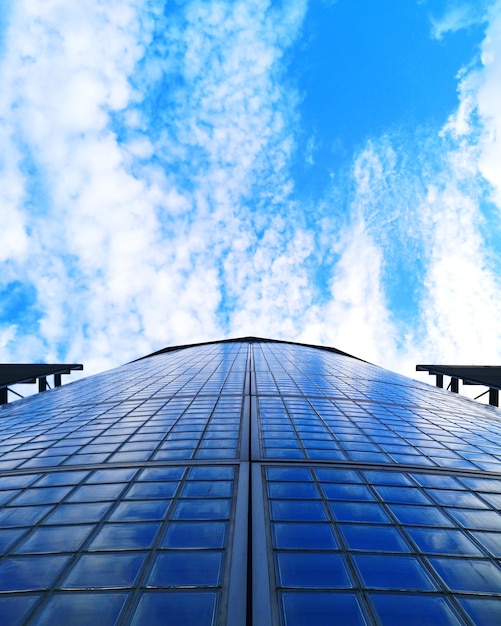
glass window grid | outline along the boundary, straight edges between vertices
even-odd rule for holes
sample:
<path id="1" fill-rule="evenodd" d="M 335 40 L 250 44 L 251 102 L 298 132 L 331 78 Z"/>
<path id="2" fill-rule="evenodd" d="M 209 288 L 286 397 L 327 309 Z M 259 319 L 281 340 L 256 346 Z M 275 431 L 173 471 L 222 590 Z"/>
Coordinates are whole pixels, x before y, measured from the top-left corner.
<path id="1" fill-rule="evenodd" d="M 157 558 L 168 559 L 170 554 L 191 555 L 197 559 L 198 567 L 207 553 L 209 559 L 205 584 L 198 585 L 188 582 L 178 585 L 182 589 L 212 589 L 220 602 L 221 593 L 228 576 L 226 555 L 233 531 L 234 490 L 237 479 L 237 466 L 164 466 L 158 465 L 140 469 L 132 468 L 67 472 L 62 480 L 68 490 L 56 504 L 45 507 L 45 514 L 32 526 L 22 526 L 11 528 L 0 527 L 0 545 L 4 547 L 0 562 L 0 578 L 11 562 L 17 566 L 27 563 L 33 569 L 39 561 L 44 569 L 49 569 L 46 580 L 31 582 L 31 590 L 42 602 L 34 604 L 34 611 L 43 610 L 46 594 L 57 594 L 81 591 L 86 588 L 86 567 L 96 568 L 93 559 L 99 559 L 109 567 L 116 570 L 117 558 L 125 562 L 114 583 L 106 583 L 102 590 L 126 591 L 127 602 L 124 610 L 132 611 L 140 596 L 147 589 L 169 591 L 173 585 L 149 579 Z M 177 516 L 176 512 L 182 502 L 189 502 L 196 514 L 198 504 L 204 506 L 212 501 L 229 503 L 222 515 L 209 514 L 210 523 L 224 525 L 223 540 L 215 546 L 204 547 L 200 544 L 190 547 L 165 544 L 165 538 L 170 528 L 187 526 L 201 520 L 194 515 Z M 137 486 L 154 484 L 163 477 L 176 486 L 168 500 L 160 494 L 156 501 L 169 504 L 163 513 L 151 520 L 115 519 L 114 514 L 123 503 L 134 502 L 127 496 Z M 94 521 L 85 521 L 85 511 L 71 498 L 83 488 L 95 489 L 96 495 L 95 502 L 105 505 Z M 118 530 L 136 532 L 140 536 L 146 532 L 148 540 L 138 545 L 127 544 L 127 538 L 118 544 L 112 539 Z M 50 523 L 54 513 L 68 505 L 79 509 L 80 514 L 67 522 Z M 14 490 L 17 498 L 37 489 L 36 485 L 47 478 L 42 475 L 23 476 L 27 486 Z M 121 488 L 121 495 L 107 502 L 99 492 L 103 487 L 115 485 Z M 115 532 L 108 532 L 108 546 L 98 539 L 110 528 Z M 10 532 L 11 536 L 6 543 L 2 543 L 2 533 Z M 52 572 L 53 555 L 61 558 Z M 61 549 L 61 542 L 67 539 L 67 549 Z M 219 563 L 216 575 L 213 571 L 215 560 Z M 45 540 L 33 541 L 45 534 Z M 217 489 L 219 483 L 225 487 L 222 491 Z M 28 510 L 32 507 L 26 506 L 16 508 Z M 4 596 L 0 591 L 0 605 Z M 45 486 L 46 492 L 54 488 Z M 205 483 L 208 489 L 200 489 Z M 9 594 L 16 593 L 11 587 Z M 49 547 L 52 540 L 55 548 Z"/>
<path id="2" fill-rule="evenodd" d="M 287 352 L 293 365 L 288 366 L 293 375 L 285 373 L 269 379 L 275 385 L 263 399 L 272 402 L 277 395 L 281 395 L 283 408 L 291 420 L 287 427 L 292 430 L 303 451 L 302 463 L 316 461 L 310 454 L 316 441 L 321 452 L 320 444 L 325 444 L 324 434 L 331 432 L 331 441 L 342 458 L 321 458 L 317 460 L 348 463 L 354 466 L 364 459 L 351 457 L 350 452 L 363 453 L 375 449 L 388 457 L 383 463 L 397 465 L 405 460 L 391 456 L 403 449 L 403 456 L 426 458 L 431 455 L 441 460 L 435 469 L 453 470 L 455 476 L 448 476 L 441 472 L 416 473 L 382 472 L 393 476 L 403 476 L 415 488 L 432 502 L 423 506 L 444 513 L 447 522 L 441 529 L 456 528 L 455 532 L 473 542 L 483 556 L 469 555 L 469 562 L 488 563 L 499 549 L 492 540 L 497 534 L 492 530 L 485 530 L 485 524 L 474 517 L 477 512 L 495 513 L 497 502 L 493 482 L 483 483 L 473 494 L 483 506 L 461 508 L 450 506 L 439 497 L 439 492 L 445 496 L 447 491 L 468 492 L 473 489 L 474 476 L 469 477 L 463 472 L 467 469 L 497 471 L 499 443 L 501 439 L 497 423 L 483 417 L 490 411 L 485 407 L 467 409 L 468 403 L 448 396 L 444 401 L 443 393 L 429 388 L 388 373 L 381 374 L 357 361 L 353 367 L 349 359 L 328 353 L 322 354 L 321 374 L 313 376 L 308 371 L 308 351 L 300 358 L 289 346 L 284 353 L 283 347 L 271 344 L 263 347 L 270 354 L 275 353 L 273 367 L 278 372 Z M 166 438 L 166 423 L 170 433 L 180 414 L 187 410 L 192 399 L 187 393 L 201 390 L 199 382 L 195 381 L 185 358 L 179 358 L 178 373 L 172 366 L 169 376 L 162 374 L 162 367 L 152 368 L 147 376 L 142 370 L 139 382 L 132 384 L 133 375 L 120 386 L 113 385 L 113 381 L 100 386 L 99 392 L 106 400 L 96 405 L 96 394 L 89 390 L 86 410 L 71 405 L 70 384 L 61 389 L 69 396 L 65 401 L 68 407 L 63 412 L 51 398 L 54 422 L 47 420 L 45 407 L 37 409 L 38 400 L 31 403 L 30 429 L 25 418 L 13 419 L 9 428 L 5 430 L 6 442 L 2 449 L 8 454 L 14 452 L 0 469 L 12 469 L 20 450 L 43 450 L 49 444 L 46 455 L 53 459 L 63 455 L 51 454 L 57 447 L 86 446 L 105 444 L 110 446 L 119 445 L 122 451 L 124 446 L 159 441 L 159 434 Z M 394 503 L 385 503 L 383 508 L 407 543 L 427 566 L 435 584 L 439 581 L 442 591 L 429 592 L 436 598 L 442 593 L 444 597 L 451 598 L 441 577 L 434 573 L 432 562 L 454 563 L 459 560 L 450 555 L 426 551 L 421 554 L 411 535 L 411 530 L 429 529 L 427 526 L 407 526 L 396 521 L 392 505 L 402 506 L 402 502 Z M 240 387 L 223 389 L 218 398 L 232 402 L 232 392 L 239 400 L 243 386 L 245 367 L 241 367 L 241 360 L 235 379 Z M 6 497 L 7 508 L 30 509 L 28 504 L 15 508 L 13 498 L 19 495 L 16 490 L 2 489 L 0 481 L 0 492 L 15 491 Z M 374 615 L 374 609 L 366 593 L 362 591 L 364 611 Z M 40 474 L 46 467 L 32 468 L 40 476 L 32 486 L 37 489 L 47 477 Z M 363 527 L 362 522 L 337 522 L 341 534 L 343 527 Z M 445 477 L 457 482 L 452 485 L 434 485 L 431 476 L 444 481 Z M 283 437 L 283 424 L 274 422 L 272 417 L 270 422 L 279 437 Z M 350 576 L 360 576 L 349 557 L 348 568 Z M 9 551 L 24 538 L 11 535 Z M 211 361 L 207 352 L 205 364 L 197 361 L 200 373 Z M 369 551 L 352 549 L 349 555 L 370 555 Z M 191 423 L 202 423 L 203 418 L 193 411 Z M 349 386 L 361 373 L 367 377 L 355 386 Z M 256 360 L 258 387 L 263 365 Z M 218 389 L 222 376 L 213 376 L 214 389 Z M 373 527 L 392 528 L 390 524 L 374 522 Z M 390 592 L 371 590 L 370 595 L 389 595 Z M 69 418 L 76 426 L 75 430 L 67 432 Z M 320 424 L 311 429 L 307 428 L 313 418 Z M 462 416 L 462 423 L 457 423 L 456 405 Z M 21 529 L 4 527 L 0 531 L 7 533 Z M 205 416 L 208 404 L 201 401 L 202 412 Z M 39 527 L 45 528 L 51 525 L 40 523 L 43 518 L 37 518 Z M 350 593 L 338 591 L 339 596 L 351 597 Z M 396 389 L 391 389 L 385 379 L 389 378 Z M 176 383 L 165 394 L 166 384 Z M 190 429 L 179 431 L 180 435 L 197 430 Z M 220 423 L 214 422 L 214 426 L 224 426 L 224 417 Z M 129 458 L 132 464 L 145 460 Z M 216 438 L 219 431 L 215 428 L 211 438 Z M 312 394 L 307 399 L 299 390 Z M 59 424 L 49 430 L 49 422 Z M 254 350 L 255 356 L 261 348 L 256 346 Z M 387 557 L 400 554 L 389 552 Z M 456 462 L 449 466 L 449 458 Z M 121 502 L 127 500 L 124 492 Z M 19 409 L 12 412 L 13 418 Z M 124 452 L 138 452 L 125 449 Z M 207 386 L 207 396 L 211 395 Z"/>
<path id="3" fill-rule="evenodd" d="M 336 386 L 329 390 L 330 399 L 301 394 L 298 386 L 282 385 L 274 371 L 264 369 L 268 364 L 264 355 L 260 360 L 260 369 L 256 370 L 258 392 L 262 385 L 260 380 L 266 371 L 266 381 L 274 383 L 272 388 L 265 388 L 259 398 L 261 431 L 263 439 L 263 456 L 269 459 L 286 457 L 283 447 L 293 450 L 294 458 L 307 458 L 333 460 L 347 459 L 363 462 L 389 462 L 404 464 L 496 471 L 501 469 L 501 454 L 492 454 L 490 445 L 474 445 L 468 442 L 471 434 L 479 443 L 478 434 L 479 424 L 485 424 L 487 440 L 501 437 L 501 426 L 476 416 L 457 427 L 457 415 L 446 416 L 426 409 L 386 403 L 382 405 L 366 401 L 339 401 Z M 274 444 L 277 433 L 289 433 L 288 441 L 282 441 L 279 451 Z M 320 438 L 323 433 L 322 444 L 315 447 L 315 439 L 311 429 L 313 420 Z M 340 437 L 339 425 L 345 425 L 346 437 Z M 409 424 L 410 420 L 419 422 L 419 427 Z M 326 437 L 330 438 L 332 447 L 327 446 Z M 308 360 L 304 359 L 301 363 L 306 369 Z M 351 440 L 355 435 L 359 438 L 358 443 Z M 297 370 L 297 365 L 291 365 L 291 371 Z M 262 350 L 270 350 L 269 346 L 262 346 Z M 308 437 L 303 435 L 308 425 Z M 362 446 L 364 440 L 367 447 Z"/>
<path id="4" fill-rule="evenodd" d="M 380 578 L 384 578 L 385 561 L 389 572 L 394 571 L 396 562 L 415 569 L 414 574 L 428 578 L 428 595 L 443 598 L 456 617 L 465 618 L 460 601 L 463 593 L 471 593 L 484 598 L 496 596 L 501 604 L 501 570 L 487 541 L 482 542 L 482 533 L 476 537 L 474 528 L 461 525 L 451 515 L 453 507 L 441 506 L 430 499 L 428 508 L 441 510 L 449 520 L 440 528 L 416 523 L 403 525 L 391 510 L 392 492 L 386 492 L 387 499 L 377 488 L 389 484 L 395 488 L 416 490 L 426 497 L 440 492 L 439 487 L 425 488 L 419 482 L 423 475 L 408 472 L 347 470 L 310 466 L 305 468 L 302 463 L 302 481 L 296 482 L 296 493 L 300 493 L 301 485 L 308 485 L 308 502 L 314 502 L 311 489 L 315 488 L 317 492 L 316 502 L 322 502 L 325 519 L 281 520 L 274 521 L 271 505 L 280 493 L 272 485 L 291 485 L 291 493 L 295 482 L 286 482 L 293 470 L 298 471 L 297 466 L 267 465 L 263 473 L 269 505 L 265 509 L 269 517 L 270 533 L 268 540 L 275 557 L 273 561 L 278 592 L 280 597 L 285 593 L 304 593 L 326 589 L 321 585 L 283 584 L 279 571 L 281 554 L 304 554 L 309 553 L 342 555 L 352 583 L 351 587 L 363 600 L 366 612 L 374 614 L 375 609 L 369 597 L 375 594 L 390 595 L 395 592 L 414 595 L 427 588 L 420 585 L 402 592 L 400 578 L 397 587 L 365 584 L 363 569 L 359 569 L 357 560 L 370 558 L 374 559 Z M 370 522 L 337 520 L 323 489 L 326 484 L 337 485 L 345 489 L 364 487 L 370 492 L 387 516 L 387 521 Z M 335 538 L 335 545 L 327 549 L 323 546 L 307 547 L 277 546 L 275 532 L 278 526 L 282 533 L 288 525 L 294 527 L 299 524 L 312 529 L 303 531 L 312 543 L 312 536 L 318 526 L 329 526 Z M 483 575 L 495 579 L 490 587 L 478 588 L 472 575 L 471 589 L 466 582 L 461 589 L 454 586 L 459 584 L 448 570 L 468 568 L 468 563 L 475 569 L 487 568 Z M 459 541 L 458 545 L 444 549 L 423 546 L 421 540 L 415 541 L 417 531 L 428 537 L 440 535 Z M 377 548 L 375 538 L 372 546 L 370 537 L 379 529 L 385 530 L 392 542 L 398 541 L 393 547 Z M 365 545 L 357 548 L 346 531 L 351 529 L 363 532 Z M 466 493 L 468 476 L 455 476 L 458 494 Z M 482 485 L 485 490 L 496 486 L 501 489 L 499 481 L 492 479 Z M 353 504 L 353 499 L 341 492 L 336 501 Z M 342 582 L 329 588 L 332 593 L 340 593 L 344 587 Z M 396 487 L 394 483 L 407 483 L 408 487 L 400 486 Z M 471 510 L 485 510 L 479 499 L 480 507 Z M 310 471 L 309 480 L 306 480 L 305 471 Z M 324 480 L 330 475 L 332 480 L 329 484 Z M 478 498 L 482 498 L 482 492 L 475 492 Z M 335 480 L 336 471 L 340 474 L 339 480 Z M 280 480 L 280 473 L 284 474 L 285 480 Z M 493 532 L 488 537 L 500 536 Z M 440 480 L 443 476 L 434 474 Z"/>

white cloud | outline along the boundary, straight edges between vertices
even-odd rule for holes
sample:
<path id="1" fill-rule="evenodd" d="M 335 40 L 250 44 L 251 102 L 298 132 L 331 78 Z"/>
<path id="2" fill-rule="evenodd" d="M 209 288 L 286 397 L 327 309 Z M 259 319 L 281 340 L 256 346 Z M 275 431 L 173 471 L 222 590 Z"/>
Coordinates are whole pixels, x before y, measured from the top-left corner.
<path id="1" fill-rule="evenodd" d="M 5 256 L 4 282 L 16 279 L 37 287 L 35 307 L 39 317 L 28 338 L 20 320 L 10 320 L 0 330 L 5 358 L 84 361 L 87 374 L 168 345 L 250 334 L 330 344 L 366 359 L 411 373 L 415 362 L 432 360 L 483 361 L 500 357 L 498 283 L 492 249 L 488 249 L 483 233 L 487 186 L 492 200 L 501 207 L 499 169 L 500 112 L 497 96 L 499 83 L 499 3 L 490 9 L 480 69 L 463 71 L 459 107 L 441 134 L 411 145 L 396 135 L 373 140 L 355 158 L 346 197 L 337 188 L 317 207 L 299 206 L 289 172 L 297 113 L 298 95 L 281 81 L 283 53 L 300 31 L 306 8 L 304 1 L 280 6 L 265 1 L 186 2 L 164 17 L 162 4 L 112 0 L 81 3 L 17 1 L 12 12 L 0 73 L 2 88 L 0 96 L 0 203 L 8 209 L 0 236 L 0 254 Z M 398 262 L 416 275 L 421 291 L 416 297 L 422 308 L 411 320 L 397 320 L 392 313 L 392 282 Z M 469 20 L 449 20 L 436 29 L 439 37 Z"/>
<path id="2" fill-rule="evenodd" d="M 469 27 L 478 24 L 484 23 L 487 19 L 487 13 L 488 7 L 492 4 L 492 0 L 475 0 L 475 2 L 460 0 L 450 0 L 447 5 L 445 11 L 438 17 L 431 18 L 432 30 L 432 36 L 437 39 L 441 39 L 446 35 Z"/>
<path id="3" fill-rule="evenodd" d="M 286 101 L 278 86 L 280 57 L 296 35 L 304 14 L 305 3 L 297 2 L 283 9 L 271 8 L 268 2 L 189 2 L 178 9 L 185 15 L 163 15 L 162 4 L 115 1 L 79 3 L 28 1 L 16 3 L 11 15 L 1 73 L 0 118 L 7 121 L 2 128 L 2 154 L 12 173 L 0 183 L 2 205 L 9 204 L 9 247 L 2 248 L 18 279 L 37 287 L 38 326 L 28 329 L 37 335 L 36 341 L 19 342 L 26 331 L 19 323 L 16 336 L 6 332 L 5 353 L 12 358 L 85 360 L 87 372 L 172 343 L 213 338 L 226 334 L 218 316 L 227 269 L 223 260 L 231 250 L 243 256 L 256 245 L 251 222 L 273 232 L 271 216 L 254 215 L 248 201 L 253 185 L 260 184 L 262 201 L 282 213 L 288 189 L 285 171 L 292 144 L 286 129 L 295 101 Z M 263 239 L 262 252 L 277 274 L 286 272 L 280 259 L 292 257 L 286 233 L 277 232 L 277 240 Z M 236 283 L 228 289 L 235 304 L 247 297 Z M 164 54 L 155 56 L 155 44 Z"/>

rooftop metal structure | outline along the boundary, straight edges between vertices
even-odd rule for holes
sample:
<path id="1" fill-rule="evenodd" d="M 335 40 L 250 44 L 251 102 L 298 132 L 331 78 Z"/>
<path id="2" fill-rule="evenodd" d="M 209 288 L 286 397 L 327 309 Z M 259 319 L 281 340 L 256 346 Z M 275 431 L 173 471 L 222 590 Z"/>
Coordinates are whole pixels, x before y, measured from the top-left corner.
<path id="1" fill-rule="evenodd" d="M 47 380 L 47 376 L 54 375 L 54 387 L 61 387 L 61 376 L 64 374 L 70 374 L 72 370 L 83 370 L 83 364 L 0 364 L 0 404 L 6 404 L 8 401 L 8 390 L 17 395 L 22 396 L 9 388 L 13 385 L 20 384 L 35 384 L 38 380 L 38 388 L 39 392 L 46 390 L 48 385 Z"/>
<path id="2" fill-rule="evenodd" d="M 479 385 L 489 387 L 488 391 L 489 395 L 489 404 L 495 406 L 499 406 L 499 391 L 501 388 L 501 366 L 474 366 L 452 365 L 416 365 L 416 371 L 428 371 L 429 375 L 436 375 L 436 386 L 442 388 L 444 385 L 443 379 L 444 375 L 451 377 L 450 390 L 457 394 L 459 390 L 459 380 L 462 380 L 464 385 Z"/>

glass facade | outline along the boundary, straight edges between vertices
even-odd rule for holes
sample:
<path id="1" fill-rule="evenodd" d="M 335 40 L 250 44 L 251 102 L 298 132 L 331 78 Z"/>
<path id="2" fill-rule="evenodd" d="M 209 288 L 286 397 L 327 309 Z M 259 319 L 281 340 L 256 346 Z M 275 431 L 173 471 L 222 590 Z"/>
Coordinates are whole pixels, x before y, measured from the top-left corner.
<path id="1" fill-rule="evenodd" d="M 121 367 L 0 408 L 0 620 L 2 624 L 127 624 L 286 626 L 439 624 L 497 626 L 501 623 L 501 412 L 333 351 L 294 344 L 247 339 L 188 347 L 156 354 Z"/>

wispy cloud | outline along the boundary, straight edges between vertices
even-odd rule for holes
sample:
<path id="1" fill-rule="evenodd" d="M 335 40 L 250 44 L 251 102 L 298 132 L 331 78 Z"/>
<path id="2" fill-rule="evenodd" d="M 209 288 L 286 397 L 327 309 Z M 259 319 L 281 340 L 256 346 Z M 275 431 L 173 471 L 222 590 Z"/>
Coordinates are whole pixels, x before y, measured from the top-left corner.
<path id="1" fill-rule="evenodd" d="M 432 36 L 437 39 L 441 39 L 446 35 L 469 27 L 475 25 L 484 23 L 488 20 L 487 11 L 489 7 L 493 4 L 493 0 L 476 0 L 475 3 L 462 0 L 450 0 L 441 14 L 431 19 L 432 31 Z"/>
<path id="2" fill-rule="evenodd" d="M 327 343 L 370 360 L 409 371 L 419 360 L 484 361 L 500 356 L 497 234 L 493 234 L 491 213 L 501 207 L 500 151 L 501 115 L 497 96 L 500 80 L 501 5 L 489 4 L 480 66 L 462 72 L 458 109 L 443 128 L 420 128 L 414 137 L 395 131 L 374 138 L 358 151 L 341 184 L 337 175 L 320 203 L 306 203 L 295 193 L 291 162 L 300 121 L 298 93 L 284 76 L 287 50 L 301 34 L 307 2 L 194 1 L 173 5 L 148 1 L 68 2 L 23 0 L 12 4 L 0 68 L 0 202 L 4 216 L 0 236 L 0 289 L 21 291 L 16 317 L 6 313 L 0 323 L 0 342 L 4 360 L 61 359 L 85 362 L 88 373 L 171 344 L 251 334 Z M 434 29 L 439 37 L 469 20 L 448 18 Z"/>
<path id="3" fill-rule="evenodd" d="M 3 162 L 2 203 L 9 216 L 0 248 L 12 271 L 2 274 L 6 290 L 12 278 L 36 286 L 36 301 L 31 304 L 40 314 L 34 326 L 23 328 L 23 311 L 19 311 L 18 326 L 8 325 L 6 352 L 11 357 L 90 359 L 90 370 L 171 342 L 201 339 L 225 334 L 227 326 L 218 321 L 241 307 L 242 284 L 234 281 L 235 270 L 228 258 L 240 262 L 239 281 L 260 285 L 259 271 L 280 274 L 279 256 L 292 257 L 283 224 L 290 187 L 285 173 L 292 142 L 288 126 L 294 111 L 294 94 L 280 91 L 280 56 L 298 33 L 305 7 L 301 2 L 279 9 L 266 2 L 188 2 L 174 14 L 160 3 L 117 2 L 73 4 L 54 2 L 16 2 L 11 14 L 1 72 L 2 94 L 0 105 Z M 222 306 L 223 290 L 229 304 Z"/>

